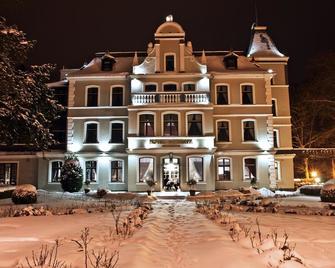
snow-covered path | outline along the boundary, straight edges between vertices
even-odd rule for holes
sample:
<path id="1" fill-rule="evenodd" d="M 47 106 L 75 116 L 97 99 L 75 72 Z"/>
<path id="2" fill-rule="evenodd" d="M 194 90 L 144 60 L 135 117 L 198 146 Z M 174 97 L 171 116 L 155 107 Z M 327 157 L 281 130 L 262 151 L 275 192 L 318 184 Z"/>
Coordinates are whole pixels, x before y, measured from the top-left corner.
<path id="1" fill-rule="evenodd" d="M 121 247 L 119 266 L 120 268 L 139 267 L 144 268 L 159 267 L 164 268 L 211 267 L 215 268 L 220 267 L 266 267 L 255 253 L 247 249 L 242 248 L 237 244 L 232 242 L 226 230 L 216 225 L 199 213 L 195 212 L 195 204 L 191 202 L 176 200 L 158 200 L 154 206 L 153 212 L 146 221 L 142 229 L 139 231 Z"/>

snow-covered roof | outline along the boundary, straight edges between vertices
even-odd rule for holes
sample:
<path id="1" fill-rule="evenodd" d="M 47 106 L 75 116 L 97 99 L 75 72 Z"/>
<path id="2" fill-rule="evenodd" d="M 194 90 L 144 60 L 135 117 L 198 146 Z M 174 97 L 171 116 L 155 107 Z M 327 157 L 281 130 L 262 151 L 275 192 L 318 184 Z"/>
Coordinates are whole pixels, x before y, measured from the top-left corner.
<path id="1" fill-rule="evenodd" d="M 251 40 L 248 52 L 248 57 L 272 57 L 270 58 L 277 57 L 284 57 L 286 56 L 279 51 L 270 37 L 267 32 L 267 27 L 263 26 L 253 26 Z"/>

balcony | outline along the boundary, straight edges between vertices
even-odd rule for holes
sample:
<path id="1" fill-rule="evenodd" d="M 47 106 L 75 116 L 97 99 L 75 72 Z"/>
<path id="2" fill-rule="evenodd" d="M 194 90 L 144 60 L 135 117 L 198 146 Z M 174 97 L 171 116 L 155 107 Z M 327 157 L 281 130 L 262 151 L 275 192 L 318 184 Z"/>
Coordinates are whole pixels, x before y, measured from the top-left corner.
<path id="1" fill-rule="evenodd" d="M 206 104 L 210 103 L 209 102 L 209 93 L 207 92 L 188 93 L 182 92 L 163 92 L 155 93 L 157 92 L 153 93 L 133 93 L 132 96 L 132 105 L 136 105 L 161 104 L 165 104 L 166 103 L 170 104 L 183 103 Z"/>

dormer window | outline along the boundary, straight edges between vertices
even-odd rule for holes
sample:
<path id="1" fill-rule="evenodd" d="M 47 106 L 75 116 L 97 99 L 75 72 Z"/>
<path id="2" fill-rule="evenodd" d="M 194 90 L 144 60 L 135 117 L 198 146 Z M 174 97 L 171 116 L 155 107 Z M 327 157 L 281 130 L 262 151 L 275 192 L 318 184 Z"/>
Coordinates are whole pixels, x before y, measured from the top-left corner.
<path id="1" fill-rule="evenodd" d="M 166 55 L 165 58 L 165 71 L 169 72 L 170 71 L 175 71 L 175 59 L 174 55 Z"/>
<path id="2" fill-rule="evenodd" d="M 101 70 L 104 71 L 112 71 L 113 69 L 113 67 L 116 62 L 114 57 L 109 54 L 105 54 L 101 59 Z"/>
<path id="3" fill-rule="evenodd" d="M 224 58 L 224 64 L 226 69 L 232 70 L 237 69 L 237 56 L 233 54 L 229 55 L 225 57 Z"/>

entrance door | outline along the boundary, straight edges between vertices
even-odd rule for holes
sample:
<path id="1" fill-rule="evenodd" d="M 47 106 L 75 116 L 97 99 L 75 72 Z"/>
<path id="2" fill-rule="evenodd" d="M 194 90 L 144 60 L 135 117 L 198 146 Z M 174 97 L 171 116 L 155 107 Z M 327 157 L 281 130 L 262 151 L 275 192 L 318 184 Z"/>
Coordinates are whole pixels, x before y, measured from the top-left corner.
<path id="1" fill-rule="evenodd" d="M 179 189 L 180 185 L 180 166 L 179 159 L 177 158 L 167 158 L 163 159 L 163 189 L 167 191 L 176 191 Z"/>

